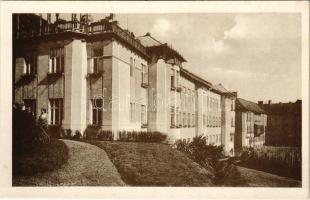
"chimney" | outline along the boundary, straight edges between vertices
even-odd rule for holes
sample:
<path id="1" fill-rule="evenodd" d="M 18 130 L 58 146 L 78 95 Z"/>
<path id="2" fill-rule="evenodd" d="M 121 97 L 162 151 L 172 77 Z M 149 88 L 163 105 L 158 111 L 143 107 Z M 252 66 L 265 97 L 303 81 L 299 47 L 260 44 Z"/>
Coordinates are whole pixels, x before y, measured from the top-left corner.
<path id="1" fill-rule="evenodd" d="M 271 104 L 271 100 L 268 100 L 268 104 L 270 105 Z"/>
<path id="2" fill-rule="evenodd" d="M 235 91 L 231 93 L 236 97 L 237 97 L 237 92 Z"/>
<path id="3" fill-rule="evenodd" d="M 263 101 L 258 101 L 259 108 L 260 106 L 262 109 L 263 105 Z"/>

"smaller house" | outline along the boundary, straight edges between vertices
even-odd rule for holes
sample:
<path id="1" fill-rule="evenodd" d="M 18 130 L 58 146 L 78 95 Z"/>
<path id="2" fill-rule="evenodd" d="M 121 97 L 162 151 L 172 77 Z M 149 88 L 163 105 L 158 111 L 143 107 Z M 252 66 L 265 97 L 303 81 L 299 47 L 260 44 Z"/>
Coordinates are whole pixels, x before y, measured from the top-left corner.
<path id="1" fill-rule="evenodd" d="M 258 102 L 259 106 L 265 110 L 268 114 L 268 118 L 266 130 L 266 145 L 275 146 L 288 146 L 301 147 L 302 123 L 302 113 L 301 115 L 302 109 L 302 101 L 298 100 L 295 102 L 281 103 L 271 103 L 271 100 L 269 100 L 268 103 L 264 103 L 261 101 Z"/>
<path id="2" fill-rule="evenodd" d="M 256 103 L 239 98 L 237 98 L 236 103 L 236 119 L 235 124 L 236 122 L 235 141 L 235 152 L 240 153 L 243 148 L 252 147 L 257 147 L 265 145 L 265 131 L 267 123 L 267 115 L 265 111 Z"/>

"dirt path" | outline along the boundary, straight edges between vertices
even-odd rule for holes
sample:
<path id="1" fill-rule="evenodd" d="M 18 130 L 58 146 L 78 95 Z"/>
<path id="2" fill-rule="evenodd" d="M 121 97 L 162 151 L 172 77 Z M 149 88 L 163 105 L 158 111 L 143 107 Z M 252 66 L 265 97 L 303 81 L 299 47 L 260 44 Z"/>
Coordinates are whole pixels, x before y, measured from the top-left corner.
<path id="1" fill-rule="evenodd" d="M 69 149 L 69 158 L 66 164 L 63 165 L 60 169 L 50 172 L 39 174 L 29 177 L 17 177 L 19 185 L 25 185 L 32 186 L 30 185 L 49 186 L 124 186 L 125 184 L 122 180 L 117 170 L 108 157 L 105 151 L 95 146 L 86 143 L 68 140 L 63 140 Z"/>
<path id="2" fill-rule="evenodd" d="M 260 171 L 246 168 L 238 166 L 238 170 L 241 172 L 241 176 L 246 179 L 247 182 L 250 187 L 301 187 L 301 183 L 300 181 L 289 178 L 283 177 Z"/>

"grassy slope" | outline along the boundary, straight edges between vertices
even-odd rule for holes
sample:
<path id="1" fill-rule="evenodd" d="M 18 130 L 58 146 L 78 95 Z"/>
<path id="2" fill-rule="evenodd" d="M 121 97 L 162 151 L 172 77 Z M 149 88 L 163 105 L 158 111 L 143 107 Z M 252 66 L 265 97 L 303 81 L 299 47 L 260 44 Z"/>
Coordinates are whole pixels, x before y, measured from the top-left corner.
<path id="1" fill-rule="evenodd" d="M 49 144 L 29 144 L 22 147 L 21 149 L 21 145 L 15 145 L 13 152 L 13 175 L 30 176 L 38 173 L 42 173 L 55 170 L 59 168 L 67 162 L 69 156 L 68 153 L 68 149 L 64 142 L 53 138 Z"/>
<path id="2" fill-rule="evenodd" d="M 241 176 L 246 180 L 249 186 L 254 187 L 301 187 L 301 183 L 300 181 L 289 178 L 283 177 L 276 175 L 256 170 L 246 168 L 242 167 L 237 167 L 240 172 L 241 172 Z"/>
<path id="3" fill-rule="evenodd" d="M 121 142 L 90 141 L 89 141 L 91 143 L 105 150 L 125 182 L 130 185 L 135 186 L 213 186 L 210 177 L 210 173 L 205 169 L 201 167 L 196 163 L 189 159 L 187 156 L 165 144 L 147 143 Z"/>
<path id="4" fill-rule="evenodd" d="M 55 140 L 57 144 L 64 144 L 68 151 L 68 160 L 59 168 L 38 173 L 25 175 L 17 175 L 13 176 L 13 185 L 16 186 L 123 186 L 125 185 L 115 167 L 111 162 L 106 153 L 101 149 L 95 146 L 85 143 L 67 140 Z M 47 160 L 51 159 L 56 160 L 61 158 L 59 146 L 54 144 L 55 146 L 46 146 L 43 151 L 49 151 L 55 153 L 46 154 L 39 154 L 34 157 L 32 158 L 19 157 L 20 161 L 18 161 L 28 163 L 29 159 L 36 160 L 42 160 L 41 164 L 48 164 Z M 33 168 L 34 171 L 41 168 Z M 43 158 L 44 155 L 48 156 L 50 157 Z M 38 155 L 41 155 L 39 159 Z M 49 147 L 49 150 L 46 148 Z"/>

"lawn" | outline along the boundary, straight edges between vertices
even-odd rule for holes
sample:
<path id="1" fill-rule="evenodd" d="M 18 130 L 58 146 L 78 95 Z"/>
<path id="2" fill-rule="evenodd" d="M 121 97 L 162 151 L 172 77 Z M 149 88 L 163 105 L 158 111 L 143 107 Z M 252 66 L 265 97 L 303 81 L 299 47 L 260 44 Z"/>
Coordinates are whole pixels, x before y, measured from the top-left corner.
<path id="1" fill-rule="evenodd" d="M 55 170 L 59 168 L 66 163 L 69 157 L 68 149 L 64 142 L 56 139 L 51 139 L 51 142 L 48 144 L 32 144 L 14 145 L 13 154 L 13 176 L 31 176 L 36 174 L 41 173 L 47 172 Z"/>
<path id="2" fill-rule="evenodd" d="M 131 142 L 118 142 L 96 141 L 87 141 L 105 150 L 126 184 L 133 186 L 213 186 L 211 179 L 211 173 L 194 162 L 182 153 L 165 144 L 153 143 Z"/>
<path id="3" fill-rule="evenodd" d="M 245 179 L 248 185 L 248 186 L 253 187 L 301 187 L 301 182 L 297 180 L 276 175 L 260 171 L 246 168 L 237 166 L 239 167 L 237 167 L 241 174 L 241 177 Z"/>
<path id="4" fill-rule="evenodd" d="M 81 142 L 68 140 L 55 140 L 51 144 L 39 147 L 33 147 L 34 149 L 32 154 L 21 155 L 14 157 L 15 163 L 18 167 L 15 166 L 15 173 L 18 168 L 18 173 L 13 175 L 13 186 L 123 186 L 125 185 L 116 169 L 104 151 L 96 146 Z"/>

